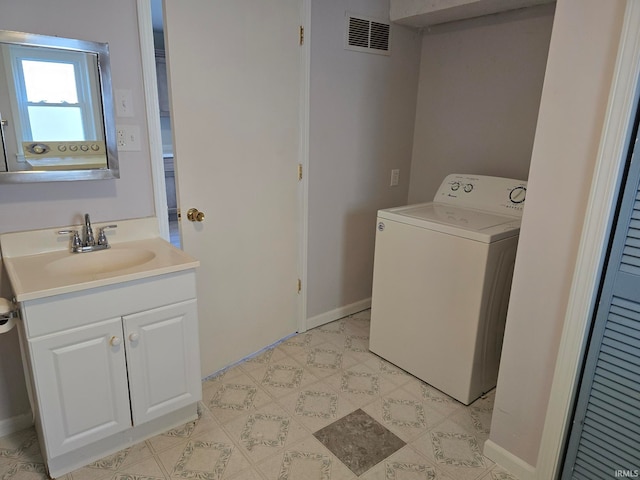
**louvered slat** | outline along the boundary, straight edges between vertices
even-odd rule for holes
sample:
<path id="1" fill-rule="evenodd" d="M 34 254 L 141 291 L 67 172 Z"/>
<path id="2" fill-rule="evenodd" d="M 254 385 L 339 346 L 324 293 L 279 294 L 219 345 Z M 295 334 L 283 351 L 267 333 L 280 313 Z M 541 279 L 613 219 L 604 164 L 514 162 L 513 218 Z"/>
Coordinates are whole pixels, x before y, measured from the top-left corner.
<path id="1" fill-rule="evenodd" d="M 609 419 L 609 420 L 622 426 L 627 426 L 630 428 L 635 428 L 640 427 L 639 418 L 631 413 L 619 408 L 617 409 L 611 409 L 609 404 L 597 397 L 592 397 L 592 401 L 594 408 L 598 408 L 598 414 Z"/>
<path id="2" fill-rule="evenodd" d="M 590 396 L 583 421 L 583 428 L 575 461 L 574 478 L 586 478 L 582 472 L 577 477 L 578 465 L 584 467 L 584 472 L 594 471 L 594 464 L 606 467 L 604 472 L 611 476 L 613 471 L 619 469 L 628 469 L 640 463 L 640 454 L 637 447 L 640 443 L 640 435 L 636 426 L 640 423 L 640 375 L 637 369 L 640 358 L 635 358 L 630 363 L 626 359 L 638 350 L 633 344 L 622 344 L 623 350 L 619 349 L 618 343 L 612 340 L 611 335 L 629 340 L 640 333 L 640 305 L 614 297 L 603 337 L 610 339 L 607 345 L 601 344 L 595 368 Z"/>
<path id="3" fill-rule="evenodd" d="M 637 477 L 640 466 L 640 181 L 640 149 L 636 148 L 640 139 L 639 133 L 629 147 L 633 152 L 624 186 L 615 229 L 613 235 L 598 305 L 596 311 L 578 396 L 574 418 L 562 472 L 562 479 L 590 480 L 623 477 Z"/>
<path id="4" fill-rule="evenodd" d="M 370 47 L 374 49 L 385 51 L 389 51 L 389 41 L 390 25 L 371 21 Z"/>
<path id="5" fill-rule="evenodd" d="M 355 17 L 349 17 L 348 42 L 349 45 L 363 48 L 368 48 L 370 22 L 366 20 Z"/>
<path id="6" fill-rule="evenodd" d="M 621 260 L 620 270 L 629 273 L 636 275 L 640 275 L 640 251 L 636 239 L 640 239 L 640 192 L 636 192 L 636 197 L 630 219 L 629 226 L 624 244 L 623 253 Z"/>

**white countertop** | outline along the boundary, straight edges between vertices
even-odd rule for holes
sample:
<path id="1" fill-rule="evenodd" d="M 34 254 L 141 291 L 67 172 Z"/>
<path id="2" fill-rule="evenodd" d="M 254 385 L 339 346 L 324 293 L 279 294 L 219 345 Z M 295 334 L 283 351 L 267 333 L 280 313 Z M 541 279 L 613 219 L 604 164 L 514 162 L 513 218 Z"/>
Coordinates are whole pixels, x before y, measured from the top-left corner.
<path id="1" fill-rule="evenodd" d="M 0 235 L 0 243 L 5 267 L 18 302 L 115 284 L 199 267 L 199 261 L 162 239 L 157 232 L 157 223 L 154 218 L 110 222 L 98 222 L 94 224 L 94 233 L 103 224 L 118 223 L 118 229 L 108 230 L 111 249 L 84 253 L 70 253 L 69 235 L 61 236 L 56 232 L 67 227 L 26 232 L 19 232 Z"/>

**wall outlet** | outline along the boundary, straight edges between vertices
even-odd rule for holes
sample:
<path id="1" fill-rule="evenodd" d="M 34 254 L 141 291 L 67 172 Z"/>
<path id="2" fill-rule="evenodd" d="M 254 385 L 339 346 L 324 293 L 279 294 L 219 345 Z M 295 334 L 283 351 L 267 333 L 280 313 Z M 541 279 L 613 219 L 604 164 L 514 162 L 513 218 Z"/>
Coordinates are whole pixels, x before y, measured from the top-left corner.
<path id="1" fill-rule="evenodd" d="M 140 127 L 137 125 L 119 125 L 116 129 L 116 138 L 118 151 L 141 151 Z"/>
<path id="2" fill-rule="evenodd" d="M 397 186 L 399 183 L 399 178 L 400 170 L 398 169 L 392 169 L 391 171 L 391 175 L 390 186 Z"/>

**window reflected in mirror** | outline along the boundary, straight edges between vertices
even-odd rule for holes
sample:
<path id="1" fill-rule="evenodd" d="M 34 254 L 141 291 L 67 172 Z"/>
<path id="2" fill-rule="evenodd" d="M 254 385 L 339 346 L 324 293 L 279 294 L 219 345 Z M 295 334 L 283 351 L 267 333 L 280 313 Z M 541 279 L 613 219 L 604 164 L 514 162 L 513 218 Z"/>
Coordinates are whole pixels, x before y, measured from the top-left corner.
<path id="1" fill-rule="evenodd" d="M 14 32 L 0 31 L 0 109 L 1 129 L 0 173 L 0 183 L 8 181 L 42 181 L 105 178 L 119 178 L 109 68 L 108 48 L 105 44 Z M 16 176 L 16 172 L 35 174 L 28 176 Z M 62 176 L 61 171 L 76 174 Z M 98 175 L 90 173 L 98 170 Z"/>

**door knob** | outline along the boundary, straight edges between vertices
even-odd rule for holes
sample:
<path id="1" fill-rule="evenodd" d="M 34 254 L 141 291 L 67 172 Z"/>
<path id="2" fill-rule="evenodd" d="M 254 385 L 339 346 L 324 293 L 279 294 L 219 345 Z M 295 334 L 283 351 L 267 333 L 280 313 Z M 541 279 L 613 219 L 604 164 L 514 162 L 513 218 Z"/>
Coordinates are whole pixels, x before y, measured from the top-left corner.
<path id="1" fill-rule="evenodd" d="M 188 210 L 187 215 L 188 220 L 194 222 L 201 222 L 205 219 L 205 215 L 204 213 L 199 211 L 195 208 L 192 208 Z"/>

